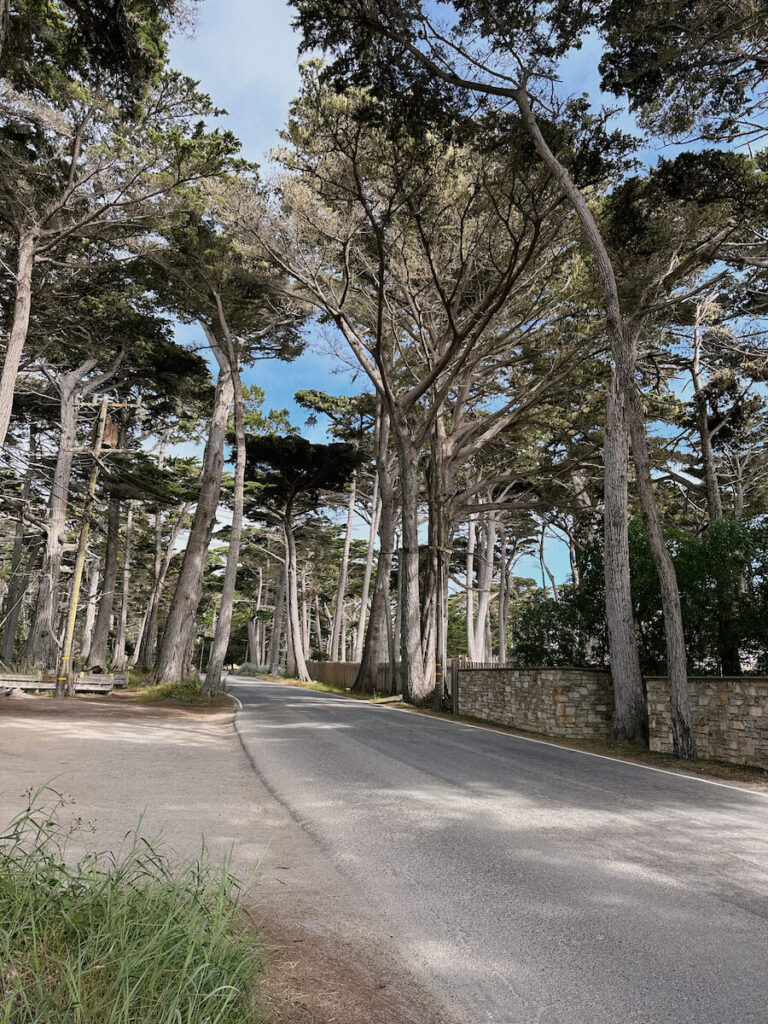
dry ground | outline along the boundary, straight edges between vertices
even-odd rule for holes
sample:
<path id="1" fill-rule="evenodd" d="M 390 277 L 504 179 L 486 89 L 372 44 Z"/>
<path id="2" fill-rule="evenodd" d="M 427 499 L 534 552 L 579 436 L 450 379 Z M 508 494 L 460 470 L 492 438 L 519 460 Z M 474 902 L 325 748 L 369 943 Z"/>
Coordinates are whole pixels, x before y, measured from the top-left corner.
<path id="1" fill-rule="evenodd" d="M 232 713 L 218 708 L 188 708 L 140 704 L 112 697 L 56 699 L 48 697 L 0 697 L 0 827 L 26 805 L 25 793 L 47 783 L 75 802 L 62 809 L 63 820 L 81 817 L 93 827 L 81 840 L 86 847 L 117 850 L 142 817 L 142 834 L 153 839 L 160 835 L 165 850 L 182 860 L 200 853 L 202 835 L 214 860 L 230 857 L 232 869 L 248 887 L 248 899 L 272 953 L 264 990 L 269 1024 L 457 1024 L 446 1011 L 416 982 L 366 916 L 363 894 L 353 893 L 310 840 L 276 802 L 255 775 L 232 727 Z"/>

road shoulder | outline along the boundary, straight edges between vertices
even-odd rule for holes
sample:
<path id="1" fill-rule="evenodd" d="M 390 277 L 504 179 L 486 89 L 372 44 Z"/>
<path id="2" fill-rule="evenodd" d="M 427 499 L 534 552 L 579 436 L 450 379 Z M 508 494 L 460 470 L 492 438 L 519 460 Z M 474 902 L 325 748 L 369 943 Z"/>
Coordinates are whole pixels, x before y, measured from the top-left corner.
<path id="1" fill-rule="evenodd" d="M 455 1024 L 448 1013 L 413 978 L 366 917 L 364 904 L 256 778 L 232 726 L 233 713 L 229 710 L 118 703 L 106 698 L 55 699 L 27 697 L 0 699 L 0 823 L 4 825 L 26 805 L 26 793 L 47 784 L 73 801 L 61 809 L 64 822 L 82 818 L 87 827 L 81 839 L 84 848 L 117 850 L 141 818 L 143 835 L 161 841 L 168 854 L 183 861 L 199 855 L 203 834 L 209 854 L 217 861 L 230 858 L 232 871 L 246 884 L 255 920 L 266 936 L 271 955 L 264 995 L 269 1009 L 268 1024 L 400 1024 Z"/>

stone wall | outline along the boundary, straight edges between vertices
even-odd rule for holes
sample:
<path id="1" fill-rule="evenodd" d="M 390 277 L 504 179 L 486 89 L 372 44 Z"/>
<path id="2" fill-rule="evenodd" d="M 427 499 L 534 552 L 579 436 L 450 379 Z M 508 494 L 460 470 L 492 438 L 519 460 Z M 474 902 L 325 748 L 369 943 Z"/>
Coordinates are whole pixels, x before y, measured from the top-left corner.
<path id="1" fill-rule="evenodd" d="M 610 738 L 614 704 L 609 672 L 569 668 L 519 668 L 507 666 L 489 669 L 459 669 L 459 714 L 553 736 L 589 738 Z"/>
<path id="2" fill-rule="evenodd" d="M 735 763 L 762 767 L 768 769 L 768 678 L 743 677 L 689 677 L 689 689 L 691 697 L 698 757 L 704 759 L 719 759 Z M 646 680 L 650 730 L 650 750 L 667 753 L 673 750 L 667 678 L 649 676 Z"/>

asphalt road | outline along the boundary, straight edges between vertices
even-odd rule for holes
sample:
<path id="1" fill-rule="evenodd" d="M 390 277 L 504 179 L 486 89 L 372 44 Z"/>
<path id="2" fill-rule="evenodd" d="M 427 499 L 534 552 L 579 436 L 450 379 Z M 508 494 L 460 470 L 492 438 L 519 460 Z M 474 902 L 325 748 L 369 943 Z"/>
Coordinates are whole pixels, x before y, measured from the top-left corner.
<path id="1" fill-rule="evenodd" d="M 766 1024 L 768 1020 L 768 796 L 631 765 L 481 729 L 269 683 L 230 680 L 230 691 L 244 703 L 236 723 L 253 765 L 269 789 L 359 891 L 384 936 L 464 1024 Z"/>

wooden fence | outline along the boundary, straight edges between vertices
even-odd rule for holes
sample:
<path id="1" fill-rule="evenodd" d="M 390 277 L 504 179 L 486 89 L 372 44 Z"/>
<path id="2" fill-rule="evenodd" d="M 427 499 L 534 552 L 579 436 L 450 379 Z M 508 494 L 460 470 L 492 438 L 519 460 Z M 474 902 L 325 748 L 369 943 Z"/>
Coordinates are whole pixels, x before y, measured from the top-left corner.
<path id="1" fill-rule="evenodd" d="M 352 662 L 308 661 L 307 665 L 311 679 L 329 685 L 347 688 L 351 688 L 355 682 L 361 663 Z M 376 690 L 380 693 L 389 693 L 390 687 L 390 666 L 382 663 L 379 667 Z M 396 692 L 400 692 L 400 662 L 395 664 L 395 672 Z"/>

